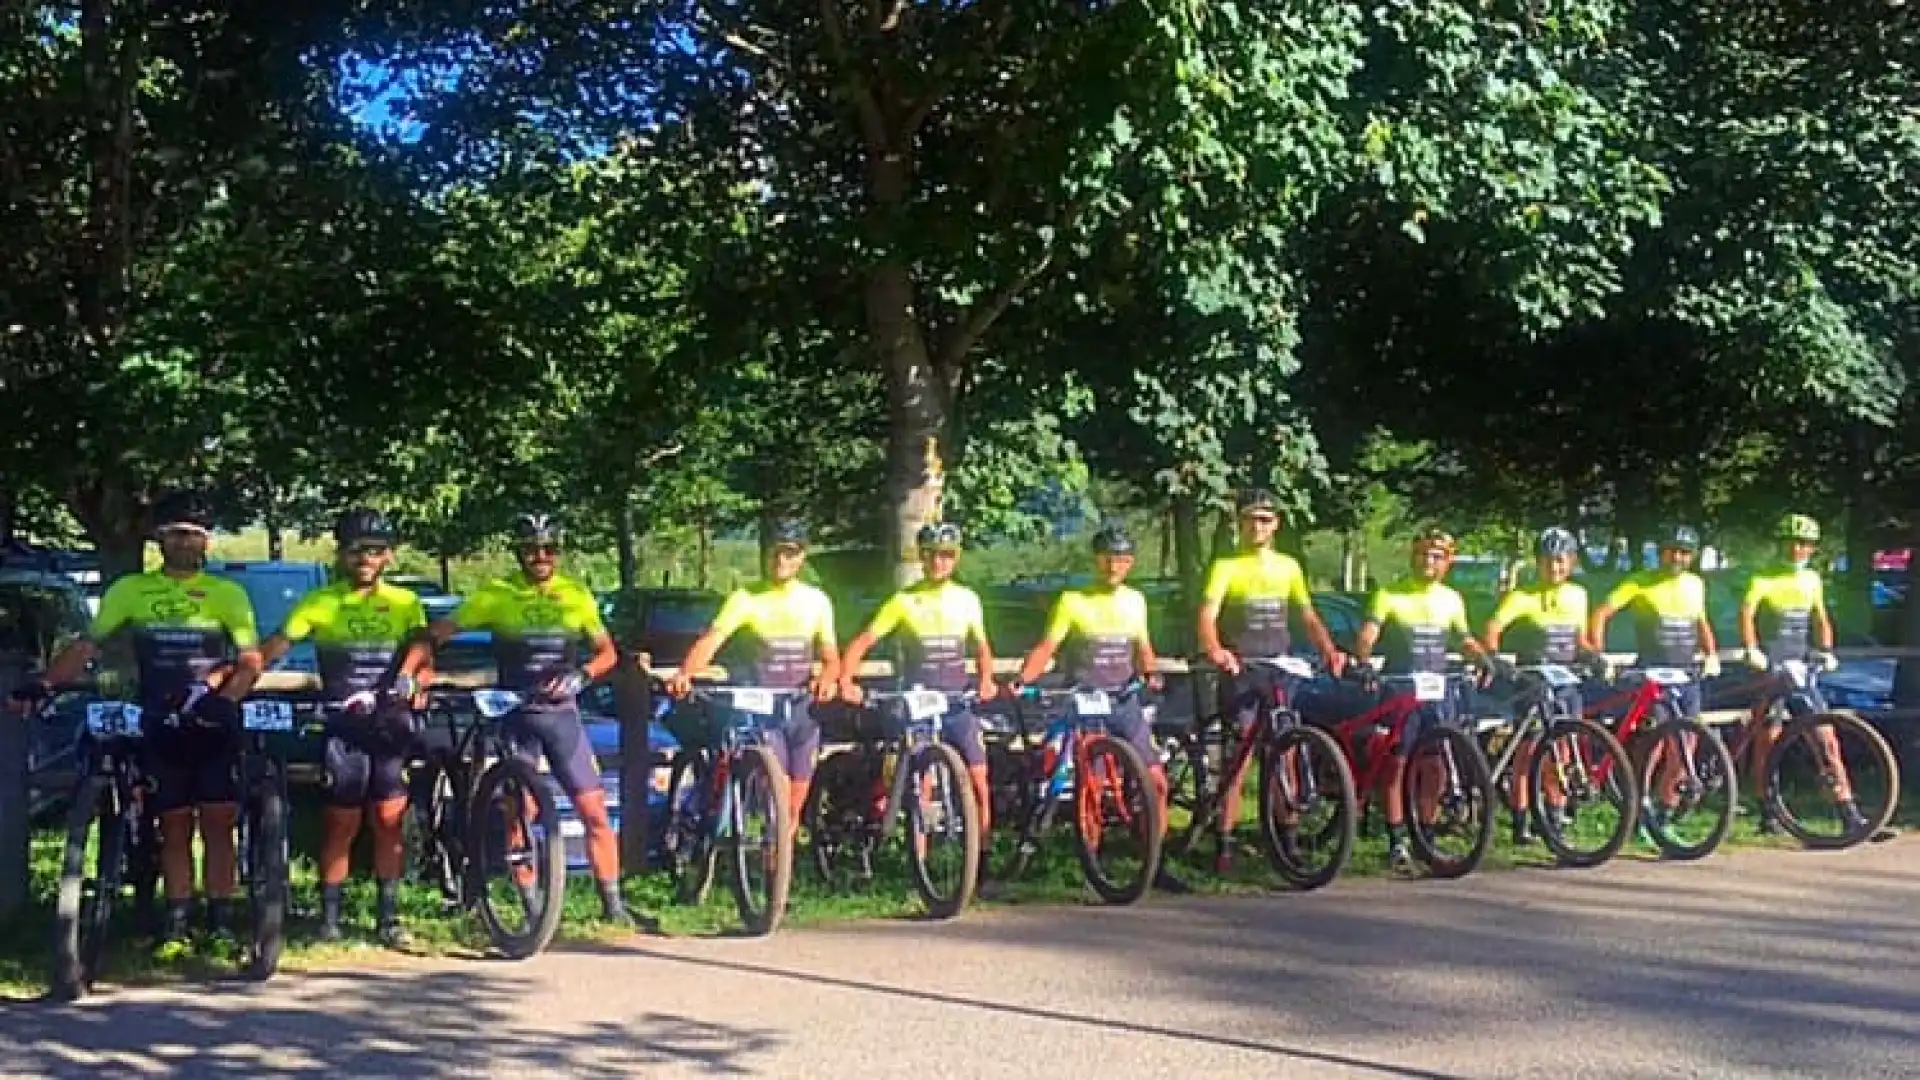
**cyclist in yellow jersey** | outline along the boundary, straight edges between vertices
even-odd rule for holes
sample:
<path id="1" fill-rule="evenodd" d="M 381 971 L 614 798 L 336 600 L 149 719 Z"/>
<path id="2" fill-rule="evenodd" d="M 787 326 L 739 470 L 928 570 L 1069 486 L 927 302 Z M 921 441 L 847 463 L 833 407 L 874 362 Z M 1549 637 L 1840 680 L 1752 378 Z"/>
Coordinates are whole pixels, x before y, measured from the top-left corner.
<path id="1" fill-rule="evenodd" d="M 1289 702 L 1298 694 L 1297 681 L 1260 666 L 1246 667 L 1241 659 L 1285 656 L 1291 648 L 1290 623 L 1297 619 L 1333 677 L 1341 675 L 1345 662 L 1313 605 L 1299 562 L 1272 549 L 1279 522 L 1276 499 L 1265 489 L 1247 489 L 1236 495 L 1240 553 L 1216 560 L 1208 573 L 1196 622 L 1198 642 L 1210 662 L 1223 673 L 1218 682 L 1218 706 L 1223 720 L 1232 719 L 1244 739 L 1264 702 L 1272 702 L 1277 680 Z M 1224 779 L 1223 821 L 1238 825 L 1245 766 L 1240 773 Z M 1228 845 L 1216 855 L 1216 874 L 1230 871 L 1233 852 Z"/>
<path id="2" fill-rule="evenodd" d="M 1837 670 L 1839 663 L 1833 652 L 1834 630 L 1825 604 L 1823 580 L 1810 563 L 1821 537 L 1818 523 L 1805 515 L 1789 514 L 1779 522 L 1775 535 L 1781 546 L 1782 562 L 1758 571 L 1750 580 L 1740 609 L 1740 630 L 1746 662 L 1758 672 L 1767 672 L 1776 662 L 1804 660 L 1825 673 Z M 1850 829 L 1864 826 L 1864 820 L 1854 801 L 1841 750 L 1830 728 L 1821 728 L 1829 759 L 1837 764 L 1835 799 Z M 1779 724 L 1768 722 L 1755 728 L 1751 745 L 1750 774 L 1758 778 L 1778 736 Z M 1817 687 L 1810 683 L 1785 696 L 1787 709 L 1795 717 L 1827 711 L 1827 706 Z M 1763 799 L 1760 827 L 1762 832 L 1778 832 L 1779 825 Z"/>
<path id="3" fill-rule="evenodd" d="M 1463 651 L 1484 665 L 1491 661 L 1468 627 L 1464 603 L 1458 593 L 1443 583 L 1455 553 L 1455 541 L 1448 533 L 1435 529 L 1420 534 L 1412 544 L 1412 574 L 1375 591 L 1356 642 L 1356 660 L 1367 672 L 1377 645 L 1383 658 L 1382 676 L 1392 688 L 1415 675 L 1447 672 L 1449 642 L 1457 639 Z M 1404 727 L 1399 753 L 1406 756 L 1423 730 L 1435 725 L 1460 723 L 1463 719 L 1463 689 L 1452 685 L 1445 700 L 1421 704 Z M 1390 861 L 1396 866 L 1409 865 L 1403 792 L 1406 779 L 1403 768 L 1388 769 L 1383 794 L 1390 835 Z M 1441 784 L 1437 776 L 1423 776 L 1419 788 L 1435 801 Z M 1432 820 L 1437 813 L 1437 803 L 1416 807 L 1423 820 Z M 1420 762 L 1419 769 L 1437 769 L 1436 762 Z"/>
<path id="4" fill-rule="evenodd" d="M 565 535 L 559 522 L 546 513 L 521 514 L 512 527 L 519 572 L 489 583 L 467 598 L 449 617 L 432 622 L 422 643 L 409 650 L 401 674 L 416 679 L 435 649 L 465 629 L 490 631 L 499 686 L 524 694 L 528 703 L 506 719 L 507 730 L 525 735 L 540 747 L 557 782 L 568 796 L 584 828 L 588 859 L 597 882 L 605 920 L 623 926 L 632 922 L 621 897 L 619 852 L 598 767 L 577 707 L 577 697 L 588 685 L 612 672 L 619 662 L 617 650 L 602 622 L 595 597 L 584 585 L 558 572 L 557 561 Z"/>
<path id="5" fill-rule="evenodd" d="M 901 629 L 898 671 L 901 684 L 953 692 L 965 689 L 970 681 L 965 668 L 969 639 L 974 649 L 979 701 L 988 702 L 998 695 L 993 673 L 993 653 L 985 630 L 982 606 L 976 592 L 953 581 L 963 537 L 956 526 L 944 523 L 924 525 L 917 538 L 923 573 L 922 582 L 894 594 L 850 643 L 842 660 L 839 690 L 841 699 L 857 705 L 863 696 L 855 677 L 863 660 L 878 641 Z M 982 836 L 991 835 L 990 790 L 984 739 L 979 717 L 969 706 L 955 705 L 943 722 L 942 739 L 958 749 L 967 765 L 980 815 Z"/>
<path id="6" fill-rule="evenodd" d="M 137 702 L 142 708 L 147 770 L 160 820 L 162 877 L 167 906 L 164 940 L 179 941 L 188 934 L 193 886 L 192 849 L 196 823 L 205 852 L 204 876 L 208 922 L 216 932 L 230 929 L 236 875 L 235 830 L 238 814 L 238 707 L 261 670 L 254 616 L 245 591 L 235 582 L 203 573 L 211 532 L 211 510 L 198 494 L 175 493 L 158 501 L 151 516 L 163 561 L 159 570 L 119 577 L 107 590 L 87 635 L 56 656 L 42 681 L 25 685 L 13 694 L 19 710 L 45 696 L 49 687 L 71 683 L 82 675 L 105 641 L 122 633 L 131 637 L 137 670 Z M 196 692 L 201 695 L 176 724 L 170 722 Z M 218 691 L 200 693 L 217 679 Z"/>
<path id="7" fill-rule="evenodd" d="M 1551 664 L 1566 666 L 1583 661 L 1605 663 L 1588 634 L 1588 597 L 1586 589 L 1570 580 L 1578 550 L 1578 539 L 1568 530 L 1556 527 L 1545 530 L 1535 544 L 1537 579 L 1532 585 L 1516 587 L 1503 595 L 1481 638 L 1488 652 L 1499 653 L 1504 638 L 1521 665 Z M 1528 778 L 1532 747 L 1524 743 L 1516 749 L 1511 774 L 1513 789 L 1513 838 L 1516 846 L 1532 843 Z M 1580 687 L 1570 686 L 1551 691 L 1570 716 L 1582 716 L 1584 703 Z M 1564 796 L 1552 789 L 1545 794 L 1550 806 L 1564 805 Z"/>
<path id="8" fill-rule="evenodd" d="M 1149 632 L 1148 611 L 1144 596 L 1124 583 L 1135 561 L 1135 545 L 1129 534 L 1117 524 L 1099 528 L 1092 540 L 1095 567 L 1094 584 L 1085 590 L 1065 590 L 1056 601 L 1043 637 L 1024 660 L 1016 681 L 1022 686 L 1042 677 L 1058 652 L 1062 654 L 1064 674 L 1071 684 L 1111 692 L 1121 690 L 1138 676 L 1156 692 L 1163 686 Z M 1106 725 L 1109 732 L 1132 746 L 1148 769 L 1160 807 L 1163 834 L 1167 819 L 1168 785 L 1163 764 L 1154 746 L 1142 704 L 1136 696 L 1114 701 Z M 1182 892 L 1188 888 L 1162 865 L 1154 885 L 1167 891 Z"/>
<path id="9" fill-rule="evenodd" d="M 821 590 L 798 580 L 806 558 L 807 533 L 803 524 L 792 519 L 772 522 L 765 582 L 731 594 L 708 629 L 694 643 L 667 688 L 676 698 L 691 693 L 693 677 L 711 665 L 722 647 L 738 632 L 744 631 L 751 686 L 807 691 L 814 703 L 825 705 L 835 699 L 841 668 L 830 601 Z M 768 744 L 788 775 L 790 790 L 789 834 L 798 829 L 821 743 L 820 730 L 806 700 L 792 702 L 780 726 L 765 732 Z"/>
<path id="10" fill-rule="evenodd" d="M 427 626 L 423 607 L 414 593 L 384 582 L 397 534 L 384 514 L 359 507 L 341 514 L 334 529 L 338 562 L 336 581 L 305 594 L 280 629 L 262 647 L 263 663 L 272 665 L 299 641 L 314 640 L 323 692 L 340 713 L 329 717 L 325 746 L 326 804 L 319 861 L 322 901 L 321 939 L 338 941 L 343 887 L 349 871 L 351 846 L 365 817 L 370 817 L 377 893 L 376 932 L 389 947 L 404 948 L 410 940 L 398 920 L 398 888 L 404 864 L 403 824 L 408 802 L 403 773 L 413 736 L 412 709 L 420 680 L 397 671 L 404 652 Z"/>

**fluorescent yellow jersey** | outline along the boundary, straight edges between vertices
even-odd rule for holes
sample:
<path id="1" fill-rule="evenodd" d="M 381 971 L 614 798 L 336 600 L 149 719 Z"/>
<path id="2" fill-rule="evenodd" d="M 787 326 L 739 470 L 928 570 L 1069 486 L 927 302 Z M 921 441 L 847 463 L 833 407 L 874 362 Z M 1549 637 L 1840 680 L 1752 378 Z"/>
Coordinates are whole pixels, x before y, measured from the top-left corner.
<path id="1" fill-rule="evenodd" d="M 550 678 L 567 673 L 583 662 L 582 645 L 594 645 L 607 635 L 594 596 L 584 585 L 556 573 L 544 588 L 537 585 L 521 570 L 487 584 L 466 599 L 454 612 L 451 620 L 462 629 L 490 631 L 499 686 L 516 691 L 534 690 Z"/>
<path id="2" fill-rule="evenodd" d="M 1538 583 L 1513 589 L 1503 596 L 1492 619 L 1492 626 L 1501 633 L 1504 646 L 1516 654 L 1521 664 L 1567 664 L 1575 661 L 1580 636 L 1586 626 L 1588 615 L 1588 595 L 1583 586 L 1567 582 L 1556 586 Z"/>
<path id="3" fill-rule="evenodd" d="M 386 677 L 402 647 L 426 624 L 424 609 L 413 592 L 381 582 L 365 593 L 356 590 L 350 581 L 340 581 L 309 592 L 297 604 L 280 632 L 292 642 L 313 638 L 326 694 L 338 701 L 358 692 L 376 688 Z"/>
<path id="4" fill-rule="evenodd" d="M 157 570 L 118 578 L 107 590 L 88 634 L 99 642 L 123 630 L 131 634 L 137 672 L 139 702 L 157 711 L 228 660 L 232 652 L 258 646 L 254 614 L 244 589 L 236 582 L 198 572 L 181 580 Z"/>
<path id="5" fill-rule="evenodd" d="M 1289 618 L 1293 611 L 1310 611 L 1311 600 L 1304 575 L 1297 561 L 1290 556 L 1264 548 L 1257 551 L 1216 560 L 1210 571 L 1203 595 L 1204 603 L 1221 605 L 1219 627 L 1223 645 L 1244 656 L 1269 657 L 1286 654 L 1290 648 Z"/>
<path id="6" fill-rule="evenodd" d="M 1811 623 L 1813 612 L 1824 611 L 1824 586 L 1819 573 L 1809 568 L 1779 566 L 1760 571 L 1751 578 L 1742 605 L 1754 611 L 1756 633 L 1763 650 L 1776 659 L 1800 659 L 1811 647 Z"/>
<path id="7" fill-rule="evenodd" d="M 1632 574 L 1615 588 L 1606 599 L 1605 606 L 1629 613 L 1634 620 L 1640 664 L 1688 666 L 1696 662 L 1699 645 L 1698 622 L 1705 615 L 1705 583 L 1699 576 L 1690 572 L 1671 572 L 1656 570 Z"/>
<path id="8" fill-rule="evenodd" d="M 975 642 L 986 642 L 982 605 L 975 591 L 949 581 L 938 585 L 922 583 L 897 592 L 879 609 L 866 631 L 878 640 L 899 629 L 906 631 L 900 635 L 901 677 L 903 683 L 954 692 L 967 687 L 966 648 L 970 636 Z"/>
<path id="9" fill-rule="evenodd" d="M 778 688 L 798 688 L 810 681 L 818 647 L 836 645 L 832 604 L 824 592 L 797 580 L 781 585 L 762 584 L 734 592 L 723 605 L 710 629 L 724 641 L 743 629 L 747 636 L 743 644 L 753 685 Z"/>
<path id="10" fill-rule="evenodd" d="M 1457 592 L 1444 584 L 1409 577 L 1377 589 L 1368 606 L 1366 619 L 1381 626 L 1378 651 L 1387 674 L 1446 671 L 1447 649 L 1451 634 L 1469 634 L 1464 603 Z"/>
<path id="11" fill-rule="evenodd" d="M 1051 614 L 1044 638 L 1056 646 L 1064 644 L 1062 668 L 1071 681 L 1104 690 L 1118 690 L 1135 676 L 1134 645 L 1150 641 L 1147 607 L 1143 595 L 1123 584 L 1113 589 L 1068 590 L 1060 595 Z"/>

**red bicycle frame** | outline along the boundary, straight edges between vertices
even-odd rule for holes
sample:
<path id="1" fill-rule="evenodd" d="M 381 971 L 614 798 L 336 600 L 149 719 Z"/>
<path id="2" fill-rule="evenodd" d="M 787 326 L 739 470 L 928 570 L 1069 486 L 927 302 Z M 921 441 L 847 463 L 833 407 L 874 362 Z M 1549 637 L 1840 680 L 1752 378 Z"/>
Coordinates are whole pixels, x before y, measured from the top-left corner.
<path id="1" fill-rule="evenodd" d="M 1402 768 L 1400 746 L 1406 725 L 1418 711 L 1420 703 L 1412 692 L 1389 695 L 1372 708 L 1333 726 L 1333 734 L 1355 771 L 1355 790 L 1359 800 L 1360 817 L 1364 817 L 1373 794 L 1394 775 L 1386 770 Z M 1365 745 L 1356 748 L 1363 736 Z"/>

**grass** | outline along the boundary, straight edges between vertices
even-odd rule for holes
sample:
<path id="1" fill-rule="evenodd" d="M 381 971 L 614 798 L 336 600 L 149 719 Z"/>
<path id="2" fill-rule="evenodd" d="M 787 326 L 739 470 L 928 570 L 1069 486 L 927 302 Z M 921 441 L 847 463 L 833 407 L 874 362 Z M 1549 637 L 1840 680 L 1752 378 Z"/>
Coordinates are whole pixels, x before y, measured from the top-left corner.
<path id="1" fill-rule="evenodd" d="M 317 941 L 318 887 L 312 858 L 296 856 L 294 867 L 294 916 L 283 968 L 291 972 L 327 966 L 381 964 L 393 956 L 373 940 L 374 889 L 364 876 L 355 876 L 342 904 L 347 939 L 336 944 Z M 50 829 L 33 836 L 33 893 L 27 909 L 0 926 L 0 997 L 29 998 L 44 994 L 50 966 L 54 897 L 62 837 Z M 804 844 L 797 855 L 792 900 L 784 926 L 800 928 L 871 919 L 913 919 L 921 916 L 921 904 L 899 867 L 882 863 L 873 883 L 834 893 L 816 878 Z M 117 985 L 232 978 L 239 956 L 232 939 L 198 936 L 188 945 L 159 950 L 136 938 L 124 920 L 117 926 L 104 980 Z M 704 904 L 675 904 L 670 881 L 659 873 L 629 879 L 624 892 L 632 909 L 658 920 L 658 932 L 671 936 L 715 936 L 737 931 L 739 923 L 723 866 Z M 997 884 L 975 907 L 1089 904 L 1097 902 L 1085 886 L 1070 838 L 1060 831 L 1042 849 L 1022 880 Z M 1203 839 L 1190 857 L 1168 861 L 1198 896 L 1255 895 L 1281 888 L 1269 869 L 1252 822 L 1244 820 L 1235 837 L 1239 855 L 1227 876 L 1212 874 L 1212 841 Z M 410 884 L 402 889 L 401 913 L 420 955 L 479 956 L 486 947 L 484 936 L 471 916 L 445 913 L 436 890 Z M 565 899 L 561 941 L 612 940 L 622 935 L 598 921 L 599 901 L 590 883 L 576 875 Z M 1481 873 L 1552 864 L 1543 847 L 1514 848 L 1503 812 Z M 1383 877 L 1389 873 L 1386 837 L 1377 822 L 1359 837 L 1342 879 Z M 1724 845 L 1726 849 L 1797 848 L 1792 838 L 1758 834 L 1751 804 Z M 302 814 L 296 819 L 295 851 L 313 851 L 315 814 Z M 994 868 L 1009 866 L 1013 838 L 1002 830 L 994 835 Z M 1620 858 L 1648 860 L 1658 857 L 1649 847 L 1631 841 Z M 1909 799 L 1898 818 L 1913 822 L 1917 807 Z M 1174 833 L 1184 826 L 1184 812 L 1175 810 Z M 1249 796 L 1242 815 L 1258 812 Z"/>

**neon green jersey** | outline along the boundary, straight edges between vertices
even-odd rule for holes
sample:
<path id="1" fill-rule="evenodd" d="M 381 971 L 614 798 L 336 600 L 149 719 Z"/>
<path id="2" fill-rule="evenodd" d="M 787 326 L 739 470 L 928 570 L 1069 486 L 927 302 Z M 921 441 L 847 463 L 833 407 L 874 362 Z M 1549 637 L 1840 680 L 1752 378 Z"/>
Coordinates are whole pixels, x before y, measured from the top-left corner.
<path id="1" fill-rule="evenodd" d="M 836 645 L 832 603 L 823 591 L 796 580 L 780 585 L 763 584 L 735 591 L 725 602 L 709 630 L 724 641 L 745 630 L 744 650 L 754 685 L 779 688 L 798 688 L 810 681 L 817 648 Z"/>
<path id="2" fill-rule="evenodd" d="M 1203 603 L 1220 605 L 1220 631 L 1223 645 L 1244 656 L 1267 657 L 1285 655 L 1290 646 L 1289 619 L 1291 612 L 1311 610 L 1311 601 L 1303 572 L 1295 558 L 1264 548 L 1252 552 L 1216 560 L 1210 571 L 1203 594 Z"/>
<path id="3" fill-rule="evenodd" d="M 938 585 L 922 583 L 897 592 L 876 613 L 866 631 L 877 640 L 902 628 L 900 672 L 904 684 L 950 691 L 961 690 L 969 684 L 964 659 L 969 636 L 976 642 L 986 642 L 982 605 L 975 591 L 950 581 Z"/>
<path id="4" fill-rule="evenodd" d="M 1491 625 L 1502 634 L 1504 644 L 1525 664 L 1551 663 L 1564 664 L 1573 662 L 1578 651 L 1578 641 L 1586 625 L 1588 614 L 1588 594 L 1582 586 L 1567 581 L 1557 586 L 1538 583 L 1513 589 L 1503 596 L 1491 620 Z"/>
<path id="5" fill-rule="evenodd" d="M 1694 573 L 1656 570 L 1636 573 L 1624 580 L 1608 595 L 1604 606 L 1629 613 L 1634 621 L 1640 663 L 1687 666 L 1695 662 L 1699 647 L 1698 623 L 1705 617 L 1705 583 Z"/>
<path id="6" fill-rule="evenodd" d="M 465 600 L 450 617 L 459 628 L 490 631 L 499 684 L 509 690 L 531 690 L 581 664 L 581 645 L 595 645 L 607 635 L 594 596 L 586 587 L 557 573 L 544 587 L 537 585 L 522 571 L 488 583 Z"/>
<path id="7" fill-rule="evenodd" d="M 1779 566 L 1757 572 L 1748 584 L 1742 606 L 1753 611 L 1757 636 L 1764 651 L 1778 659 L 1796 659 L 1805 655 L 1811 647 L 1811 625 L 1813 613 L 1825 611 L 1823 581 L 1818 573 L 1810 568 Z"/>
<path id="8" fill-rule="evenodd" d="M 1380 626 L 1379 651 L 1387 674 L 1446 671 L 1449 636 L 1469 634 L 1464 603 L 1456 591 L 1441 583 L 1409 577 L 1377 589 L 1368 605 L 1367 620 Z"/>
<path id="9" fill-rule="evenodd" d="M 124 630 L 131 634 L 137 670 L 139 701 L 155 710 L 226 662 L 233 651 L 254 648 L 258 645 L 254 614 L 244 589 L 236 582 L 198 572 L 182 580 L 157 570 L 119 578 L 106 590 L 88 635 L 98 642 Z"/>
<path id="10" fill-rule="evenodd" d="M 280 632 L 293 642 L 313 638 L 325 693 L 338 700 L 376 687 L 384 680 L 400 649 L 427 622 L 419 599 L 410 591 L 381 582 L 366 592 L 357 591 L 350 582 L 341 581 L 308 592 L 297 604 Z"/>
<path id="11" fill-rule="evenodd" d="M 1062 593 L 1054 606 L 1044 638 L 1052 645 L 1064 645 L 1062 666 L 1071 681 L 1098 689 L 1117 690 L 1135 676 L 1134 646 L 1150 642 L 1147 607 L 1143 595 L 1126 585 L 1108 589 L 1069 590 Z"/>

